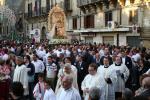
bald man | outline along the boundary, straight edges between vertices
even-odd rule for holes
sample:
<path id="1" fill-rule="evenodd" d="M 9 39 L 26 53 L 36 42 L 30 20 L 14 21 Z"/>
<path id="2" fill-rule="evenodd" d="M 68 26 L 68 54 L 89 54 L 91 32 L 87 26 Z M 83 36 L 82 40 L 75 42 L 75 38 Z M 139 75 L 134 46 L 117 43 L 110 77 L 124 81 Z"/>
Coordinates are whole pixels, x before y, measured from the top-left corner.
<path id="1" fill-rule="evenodd" d="M 147 77 L 143 79 L 142 82 L 142 86 L 144 89 L 143 94 L 142 92 L 140 96 L 148 97 L 150 100 L 150 77 Z"/>
<path id="2" fill-rule="evenodd" d="M 58 100 L 81 100 L 81 98 L 78 90 L 73 87 L 72 85 L 73 81 L 73 77 L 69 76 L 64 76 L 62 80 L 62 87 L 63 87 L 61 91 L 58 92 L 56 97 L 57 99 Z"/>

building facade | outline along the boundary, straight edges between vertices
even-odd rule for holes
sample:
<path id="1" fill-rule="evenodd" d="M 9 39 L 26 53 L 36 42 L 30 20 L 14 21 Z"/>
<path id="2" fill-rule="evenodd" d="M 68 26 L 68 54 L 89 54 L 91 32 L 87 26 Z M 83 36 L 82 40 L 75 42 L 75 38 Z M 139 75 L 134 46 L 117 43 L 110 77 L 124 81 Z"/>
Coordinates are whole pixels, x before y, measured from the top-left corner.
<path id="1" fill-rule="evenodd" d="M 150 24 L 149 26 L 150 19 L 149 15 L 150 11 L 149 6 L 150 1 L 148 0 L 104 0 L 77 0 L 77 2 L 73 2 L 72 1 L 73 5 L 77 5 L 78 8 L 72 6 L 73 8 L 72 15 L 68 17 L 68 26 L 67 31 L 71 38 L 75 38 L 83 41 L 88 43 L 92 43 L 94 42 L 99 43 L 103 43 L 115 45 L 125 45 L 138 46 L 142 45 L 150 47 L 148 43 L 150 39 L 150 33 L 149 35 L 150 29 Z"/>
<path id="2" fill-rule="evenodd" d="M 30 31 L 38 27 L 41 31 L 42 37 L 44 39 L 46 35 L 45 35 L 48 31 L 48 19 L 47 21 L 49 11 L 57 4 L 64 10 L 66 17 L 66 31 L 68 38 L 74 41 L 78 40 L 79 41 L 83 41 L 87 43 L 95 43 L 93 42 L 100 43 L 105 43 L 115 45 L 124 45 L 139 46 L 139 44 L 146 46 L 150 45 L 149 44 L 150 36 L 149 32 L 150 32 L 150 0 L 26 0 L 25 5 L 25 18 L 27 22 L 26 27 L 26 33 L 30 34 Z"/>
<path id="3" fill-rule="evenodd" d="M 75 17 L 77 18 L 72 18 L 72 26 L 68 25 L 70 26 L 70 35 L 71 33 L 71 29 L 73 35 L 76 33 L 80 35 L 80 39 L 86 42 L 108 43 L 114 45 L 124 45 L 139 46 L 139 44 L 144 45 L 144 40 L 146 36 L 148 42 L 150 38 L 147 38 L 150 36 L 148 32 L 150 32 L 148 29 L 150 29 L 150 25 L 147 23 L 150 21 L 149 12 L 150 14 L 149 3 L 150 1 L 135 0 L 85 0 L 77 0 L 77 5 L 79 9 L 80 10 L 76 12 L 81 12 Z M 146 27 L 143 20 L 146 20 Z M 76 23 L 78 24 L 80 25 L 76 25 Z"/>

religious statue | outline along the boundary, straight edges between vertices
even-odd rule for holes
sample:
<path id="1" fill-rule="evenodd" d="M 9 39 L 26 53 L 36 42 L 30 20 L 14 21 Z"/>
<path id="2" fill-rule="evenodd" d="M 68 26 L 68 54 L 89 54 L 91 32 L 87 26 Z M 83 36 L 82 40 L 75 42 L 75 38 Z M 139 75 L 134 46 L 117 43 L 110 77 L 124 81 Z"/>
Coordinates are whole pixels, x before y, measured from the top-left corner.
<path id="1" fill-rule="evenodd" d="M 53 8 L 52 9 L 49 14 L 48 23 L 48 28 L 50 32 L 51 36 L 52 37 L 56 37 L 57 38 L 61 37 L 61 38 L 65 37 L 65 15 L 63 10 L 57 5 Z"/>

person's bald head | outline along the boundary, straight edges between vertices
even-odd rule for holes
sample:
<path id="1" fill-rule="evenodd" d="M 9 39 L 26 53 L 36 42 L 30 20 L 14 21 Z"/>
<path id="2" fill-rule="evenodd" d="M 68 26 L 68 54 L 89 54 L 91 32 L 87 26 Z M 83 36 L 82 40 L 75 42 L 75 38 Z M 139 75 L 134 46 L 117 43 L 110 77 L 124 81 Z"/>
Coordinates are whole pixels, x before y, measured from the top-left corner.
<path id="1" fill-rule="evenodd" d="M 73 79 L 73 77 L 67 75 L 63 77 L 62 81 L 62 85 L 65 90 L 66 90 L 72 87 Z"/>
<path id="2" fill-rule="evenodd" d="M 150 89 L 150 77 L 147 77 L 143 79 L 142 82 L 142 86 L 147 89 Z"/>

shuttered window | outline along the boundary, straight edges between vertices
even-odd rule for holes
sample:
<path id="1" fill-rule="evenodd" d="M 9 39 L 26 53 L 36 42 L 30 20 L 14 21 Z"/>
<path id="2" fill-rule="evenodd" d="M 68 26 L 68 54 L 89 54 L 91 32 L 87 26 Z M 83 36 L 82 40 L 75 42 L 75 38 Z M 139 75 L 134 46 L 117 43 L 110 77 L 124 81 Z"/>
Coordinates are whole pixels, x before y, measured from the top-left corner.
<path id="1" fill-rule="evenodd" d="M 94 28 L 94 23 L 95 25 L 94 19 L 94 15 L 88 15 L 84 17 L 84 28 Z"/>
<path id="2" fill-rule="evenodd" d="M 77 29 L 77 18 L 73 18 L 73 29 Z"/>

